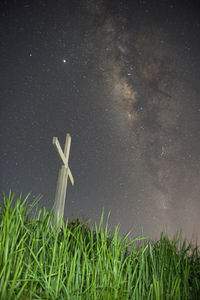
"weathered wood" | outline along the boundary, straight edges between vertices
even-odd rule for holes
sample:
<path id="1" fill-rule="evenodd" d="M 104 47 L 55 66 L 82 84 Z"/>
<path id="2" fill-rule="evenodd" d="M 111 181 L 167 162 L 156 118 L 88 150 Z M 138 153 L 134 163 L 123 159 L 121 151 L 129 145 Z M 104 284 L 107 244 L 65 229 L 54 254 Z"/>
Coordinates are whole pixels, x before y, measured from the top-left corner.
<path id="1" fill-rule="evenodd" d="M 61 148 L 60 144 L 57 137 L 53 137 L 53 141 L 52 142 L 58 154 L 59 158 L 63 164 L 67 167 L 68 167 L 69 151 L 70 153 L 71 138 L 69 134 L 67 134 L 66 137 L 65 147 L 64 154 Z M 70 168 L 69 171 L 69 178 L 71 182 L 72 185 L 74 185 L 74 180 Z"/>
<path id="2" fill-rule="evenodd" d="M 67 133 L 66 138 L 64 150 L 64 154 L 63 152 L 57 137 L 53 137 L 53 141 L 52 142 L 57 152 L 60 159 L 63 164 L 60 169 L 59 172 L 56 191 L 55 197 L 54 208 L 54 215 L 56 219 L 63 217 L 64 213 L 65 202 L 67 186 L 68 178 L 69 177 L 71 184 L 74 185 L 74 179 L 72 175 L 71 171 L 68 165 L 69 156 L 71 143 L 71 136 Z"/>

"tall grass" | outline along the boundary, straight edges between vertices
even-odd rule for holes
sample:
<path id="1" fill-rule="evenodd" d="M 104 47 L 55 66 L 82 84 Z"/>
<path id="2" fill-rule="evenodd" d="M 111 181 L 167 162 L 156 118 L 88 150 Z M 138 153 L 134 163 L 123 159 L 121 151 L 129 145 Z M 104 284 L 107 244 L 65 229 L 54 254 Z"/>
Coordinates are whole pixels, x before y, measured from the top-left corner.
<path id="1" fill-rule="evenodd" d="M 52 222 L 53 215 L 52 211 L 47 212 L 43 207 L 32 218 L 29 213 L 28 196 L 22 201 L 21 197 L 18 198 L 15 205 L 13 205 L 13 196 L 11 192 L 8 197 L 3 196 L 3 204 L 0 210 L 0 299 L 67 299 L 71 300 L 94 299 L 118 300 L 129 299 L 139 300 L 146 299 L 158 300 L 171 299 L 200 299 L 200 256 L 198 248 L 180 240 L 180 236 L 176 235 L 173 240 L 169 240 L 167 235 L 162 234 L 159 242 L 150 242 L 138 237 L 128 242 L 128 234 L 122 239 L 117 226 L 112 237 L 107 226 L 103 230 L 103 213 L 99 225 L 89 229 L 85 224 L 81 224 L 78 220 L 70 224 L 62 222 L 62 230 Z"/>

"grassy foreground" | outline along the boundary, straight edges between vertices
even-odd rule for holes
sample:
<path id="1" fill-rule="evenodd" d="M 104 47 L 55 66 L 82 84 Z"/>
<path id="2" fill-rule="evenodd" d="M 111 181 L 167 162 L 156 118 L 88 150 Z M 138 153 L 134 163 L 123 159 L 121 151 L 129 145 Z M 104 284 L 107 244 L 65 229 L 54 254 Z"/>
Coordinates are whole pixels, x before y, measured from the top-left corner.
<path id="1" fill-rule="evenodd" d="M 22 300 L 35 299 L 52 299 L 87 300 L 100 299 L 104 300 L 124 299 L 145 300 L 150 299 L 154 300 L 171 299 L 200 299 L 200 254 L 197 247 L 180 240 L 177 235 L 171 242 L 164 233 L 158 242 L 150 242 L 138 237 L 128 242 L 128 234 L 123 238 L 119 235 L 119 230 L 117 226 L 115 232 L 111 237 L 108 227 L 102 228 L 103 214 L 99 225 L 90 229 L 79 221 L 69 224 L 63 224 L 62 232 L 52 226 L 52 211 L 48 212 L 43 208 L 37 211 L 34 216 L 29 214 L 31 207 L 28 203 L 28 195 L 23 202 L 20 196 L 15 205 L 11 205 L 13 200 L 13 195 L 11 192 L 8 197 L 3 196 L 3 204 L 0 209 L 0 299 L 18 299 Z"/>

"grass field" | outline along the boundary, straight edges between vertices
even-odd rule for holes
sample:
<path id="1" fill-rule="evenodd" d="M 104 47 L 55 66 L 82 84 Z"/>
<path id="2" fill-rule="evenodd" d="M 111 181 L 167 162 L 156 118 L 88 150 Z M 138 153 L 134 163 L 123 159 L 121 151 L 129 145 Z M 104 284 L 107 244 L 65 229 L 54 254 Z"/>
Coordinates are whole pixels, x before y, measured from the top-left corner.
<path id="1" fill-rule="evenodd" d="M 151 242 L 141 238 L 136 238 L 128 242 L 128 235 L 121 237 L 117 226 L 113 235 L 110 234 L 107 224 L 103 230 L 103 214 L 99 225 L 89 228 L 78 220 L 70 224 L 64 224 L 61 231 L 51 224 L 53 213 L 42 208 L 34 213 L 30 214 L 31 208 L 28 195 L 23 201 L 20 196 L 14 203 L 12 192 L 7 198 L 5 194 L 1 200 L 3 204 L 0 209 L 0 299 L 25 299 L 49 299 L 90 300 L 94 299 L 117 300 L 130 299 L 137 300 L 192 299 L 200 300 L 200 254 L 197 246 L 181 241 L 180 234 L 169 240 L 166 234 L 161 234 L 160 240 L 156 242 Z"/>

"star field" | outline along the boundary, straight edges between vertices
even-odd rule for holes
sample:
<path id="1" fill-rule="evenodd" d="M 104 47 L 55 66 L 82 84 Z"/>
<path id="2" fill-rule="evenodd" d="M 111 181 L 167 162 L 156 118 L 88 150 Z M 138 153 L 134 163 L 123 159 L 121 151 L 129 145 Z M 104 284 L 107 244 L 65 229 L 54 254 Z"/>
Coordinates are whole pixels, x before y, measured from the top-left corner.
<path id="1" fill-rule="evenodd" d="M 200 67 L 200 23 L 198 2 L 192 1 L 183 1 L 179 4 L 175 1 L 130 1 L 85 0 L 81 1 L 49 1 L 43 0 L 15 2 L 14 1 L 1 1 L 0 13 L 1 17 L 0 31 L 1 35 L 0 55 L 1 71 L 1 87 L 0 91 L 1 107 L 0 130 L 1 154 L 0 163 L 1 173 L 0 190 L 7 193 L 11 189 L 17 194 L 22 192 L 24 196 L 31 190 L 33 196 L 43 194 L 41 204 L 49 209 L 53 206 L 57 177 L 60 163 L 52 145 L 52 137 L 57 136 L 62 146 L 67 132 L 71 135 L 72 141 L 69 164 L 75 180 L 75 186 L 68 189 L 64 217 L 86 219 L 98 222 L 103 206 L 106 214 L 111 211 L 110 222 L 112 227 L 120 223 L 122 233 L 132 229 L 134 236 L 142 231 L 151 238 L 158 237 L 164 227 L 172 236 L 180 227 L 188 238 L 199 234 L 200 196 L 200 113 L 199 89 Z"/>

